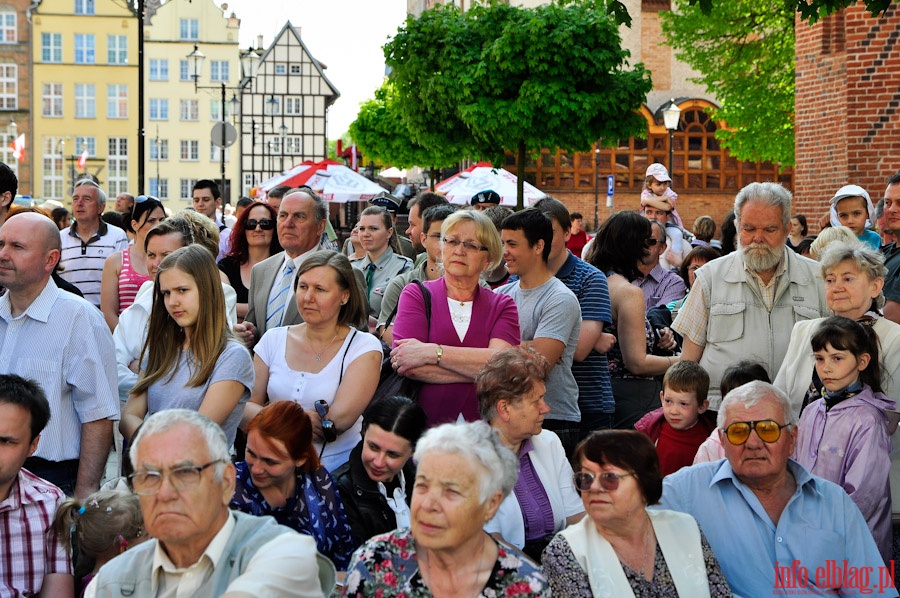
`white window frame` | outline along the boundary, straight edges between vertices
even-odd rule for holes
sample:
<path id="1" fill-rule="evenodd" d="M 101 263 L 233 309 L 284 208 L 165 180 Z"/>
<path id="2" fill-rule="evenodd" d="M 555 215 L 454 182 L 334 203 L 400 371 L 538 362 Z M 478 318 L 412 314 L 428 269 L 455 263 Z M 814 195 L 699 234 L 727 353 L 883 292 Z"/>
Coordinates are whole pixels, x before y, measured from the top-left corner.
<path id="1" fill-rule="evenodd" d="M 128 88 L 127 84 L 107 84 L 107 118 L 112 119 L 128 119 Z"/>
<path id="2" fill-rule="evenodd" d="M 42 32 L 41 37 L 42 46 L 41 53 L 41 61 L 44 63 L 62 63 L 62 34 L 58 33 Z"/>
<path id="3" fill-rule="evenodd" d="M 109 65 L 128 65 L 128 45 L 127 36 L 123 35 L 107 35 L 107 60 Z"/>
<path id="4" fill-rule="evenodd" d="M 48 83 L 42 83 L 42 116 L 46 118 L 63 118 L 63 83 Z"/>
<path id="5" fill-rule="evenodd" d="M 96 64 L 96 40 L 94 34 L 75 34 L 75 64 Z"/>
<path id="6" fill-rule="evenodd" d="M 13 63 L 0 63 L 0 110 L 17 110 L 18 106 L 18 74 L 17 65 Z"/>
<path id="7" fill-rule="evenodd" d="M 96 137 L 90 136 L 75 136 L 75 148 L 73 152 L 79 156 L 84 150 L 86 145 L 90 156 L 97 156 L 96 141 Z"/>
<path id="8" fill-rule="evenodd" d="M 42 183 L 42 195 L 44 199 L 51 199 L 62 200 L 64 192 L 64 144 L 62 136 L 44 136 L 42 140 L 42 171 L 41 175 Z"/>
<path id="9" fill-rule="evenodd" d="M 17 14 L 15 10 L 5 6 L 0 9 L 0 44 L 14 44 L 18 42 L 17 27 Z"/>
<path id="10" fill-rule="evenodd" d="M 169 150 L 168 139 L 156 139 L 154 138 L 149 140 L 150 141 L 149 156 L 149 161 L 169 161 Z"/>
<path id="11" fill-rule="evenodd" d="M 94 0 L 75 0 L 74 7 L 74 14 L 79 15 L 95 15 L 95 4 Z"/>
<path id="12" fill-rule="evenodd" d="M 154 121 L 167 121 L 169 118 L 169 111 L 168 98 L 150 98 L 148 114 L 149 120 Z"/>
<path id="13" fill-rule="evenodd" d="M 194 186 L 197 182 L 197 179 L 186 179 L 182 178 L 180 181 L 180 197 L 185 200 L 190 201 L 192 200 L 192 191 Z"/>
<path id="14" fill-rule="evenodd" d="M 150 177 L 150 194 L 162 200 L 168 200 L 168 179 L 164 178 Z"/>
<path id="15" fill-rule="evenodd" d="M 107 192 L 109 197 L 114 197 L 121 193 L 128 191 L 128 137 L 108 137 L 107 171 L 108 173 Z"/>
<path id="16" fill-rule="evenodd" d="M 180 140 L 180 161 L 185 162 L 199 162 L 199 140 Z"/>
<path id="17" fill-rule="evenodd" d="M 168 59 L 149 59 L 149 68 L 148 72 L 150 81 L 168 81 Z"/>
<path id="18" fill-rule="evenodd" d="M 179 39 L 183 41 L 199 41 L 199 19 L 180 19 L 179 24 Z"/>
<path id="19" fill-rule="evenodd" d="M 96 85 L 92 83 L 75 83 L 75 118 L 79 118 L 83 119 L 90 118 L 96 118 Z"/>
<path id="20" fill-rule="evenodd" d="M 178 120 L 192 122 L 199 121 L 199 99 L 181 99 L 179 110 L 180 116 Z"/>

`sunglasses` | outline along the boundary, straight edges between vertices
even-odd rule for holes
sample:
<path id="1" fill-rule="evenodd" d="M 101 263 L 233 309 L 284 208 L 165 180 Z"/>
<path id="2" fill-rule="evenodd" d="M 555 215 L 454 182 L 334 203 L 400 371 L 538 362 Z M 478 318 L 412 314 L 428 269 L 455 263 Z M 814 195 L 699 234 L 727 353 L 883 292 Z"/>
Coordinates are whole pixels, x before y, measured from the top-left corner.
<path id="1" fill-rule="evenodd" d="M 644 240 L 646 241 L 644 242 L 647 247 L 652 247 L 658 244 L 658 239 L 654 238 L 655 237 L 651 237 Z"/>
<path id="2" fill-rule="evenodd" d="M 775 420 L 758 420 L 760 421 L 740 422 L 735 422 L 731 424 L 724 429 L 725 436 L 730 443 L 734 445 L 742 445 L 746 443 L 750 436 L 751 430 L 755 430 L 760 439 L 767 443 L 776 443 L 780 438 L 782 429 L 792 424 L 779 425 Z"/>
<path id="3" fill-rule="evenodd" d="M 601 488 L 605 491 L 610 492 L 616 490 L 619 486 L 620 480 L 623 478 L 636 475 L 634 473 L 618 474 L 607 472 L 596 475 L 586 472 L 578 472 L 573 475 L 573 481 L 575 486 L 579 491 L 586 492 L 592 488 L 595 479 L 599 480 Z"/>
<path id="4" fill-rule="evenodd" d="M 154 196 L 144 195 L 140 195 L 134 198 L 135 204 L 143 203 L 149 200 L 153 200 L 161 203 L 159 199 Z"/>
<path id="5" fill-rule="evenodd" d="M 326 418 L 331 407 L 323 400 L 317 400 L 314 404 L 315 409 L 320 418 L 323 431 L 323 435 L 326 442 L 334 442 L 338 436 L 333 421 Z"/>
<path id="6" fill-rule="evenodd" d="M 255 230 L 259 226 L 263 230 L 271 230 L 275 228 L 275 220 L 266 218 L 258 220 L 254 219 L 248 219 L 245 224 L 245 229 L 250 230 Z"/>

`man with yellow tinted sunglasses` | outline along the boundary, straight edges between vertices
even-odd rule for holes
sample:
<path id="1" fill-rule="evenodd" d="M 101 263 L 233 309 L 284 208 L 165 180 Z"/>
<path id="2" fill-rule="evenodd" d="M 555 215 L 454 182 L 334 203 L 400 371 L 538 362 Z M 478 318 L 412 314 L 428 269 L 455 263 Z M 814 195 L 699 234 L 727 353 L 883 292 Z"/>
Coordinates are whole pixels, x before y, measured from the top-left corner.
<path id="1" fill-rule="evenodd" d="M 685 468 L 665 478 L 660 508 L 688 512 L 698 521 L 736 596 L 755 597 L 797 593 L 806 595 L 855 596 L 864 593 L 897 597 L 892 570 L 885 565 L 861 513 L 843 489 L 812 474 L 790 458 L 795 446 L 797 422 L 786 395 L 768 383 L 755 381 L 729 392 L 719 407 L 717 425 L 727 459 Z"/>

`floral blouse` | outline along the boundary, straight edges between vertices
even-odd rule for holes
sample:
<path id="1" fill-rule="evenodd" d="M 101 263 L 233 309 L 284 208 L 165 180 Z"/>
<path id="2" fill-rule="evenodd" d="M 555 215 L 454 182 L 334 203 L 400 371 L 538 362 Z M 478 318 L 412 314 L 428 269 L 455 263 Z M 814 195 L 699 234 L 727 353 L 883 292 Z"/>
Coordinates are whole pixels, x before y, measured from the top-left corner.
<path id="1" fill-rule="evenodd" d="M 415 544 L 409 529 L 400 529 L 371 539 L 354 553 L 346 578 L 343 596 L 365 598 L 372 596 L 387 598 L 427 598 L 433 596 L 423 581 L 418 568 L 415 551 Z M 479 594 L 479 598 L 489 598 L 550 597 L 550 590 L 538 567 L 530 560 L 506 546 L 498 543 L 498 557 L 488 581 Z"/>
<path id="2" fill-rule="evenodd" d="M 554 598 L 593 598 L 588 575 L 580 566 L 564 536 L 557 534 L 542 555 L 543 570 L 549 583 Z M 661 549 L 657 543 L 655 557 L 653 579 L 649 581 L 626 565 L 619 563 L 636 598 L 670 598 L 677 595 L 672 577 Z M 705 537 L 701 533 L 701 546 L 709 583 L 710 598 L 727 598 L 733 595 L 729 585 Z"/>
<path id="3" fill-rule="evenodd" d="M 247 464 L 243 462 L 236 463 L 237 483 L 230 507 L 256 516 L 271 516 L 279 523 L 314 538 L 319 552 L 329 558 L 339 571 L 344 571 L 357 544 L 350 528 L 336 484 L 327 470 L 323 467 L 307 474 L 297 473 L 294 496 L 288 499 L 284 507 L 274 508 L 269 505 L 262 494 L 253 484 Z"/>

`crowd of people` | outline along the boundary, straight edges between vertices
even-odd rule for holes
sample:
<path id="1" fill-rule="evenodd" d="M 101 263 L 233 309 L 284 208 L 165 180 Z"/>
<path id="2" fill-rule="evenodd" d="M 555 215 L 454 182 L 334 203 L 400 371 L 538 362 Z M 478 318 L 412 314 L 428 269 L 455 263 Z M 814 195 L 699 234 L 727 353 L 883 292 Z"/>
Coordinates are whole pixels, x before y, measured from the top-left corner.
<path id="1" fill-rule="evenodd" d="M 702 215 L 687 229 L 664 165 L 650 165 L 639 206 L 611 215 L 590 238 L 580 215 L 549 195 L 519 213 L 505 208 L 498 193 L 485 189 L 462 208 L 427 190 L 409 201 L 407 239 L 396 221 L 400 204 L 386 194 L 364 209 L 341 252 L 328 237 L 328 203 L 309 188 L 274 188 L 264 201 L 241 200 L 232 220 L 224 220 L 220 190 L 212 180 L 197 181 L 191 208 L 171 214 L 156 197 L 123 195 L 115 200 L 122 229 L 101 218 L 108 198 L 91 177 L 75 182 L 72 216 L 10 210 L 3 197 L 16 192 L 15 174 L 0 166 L 0 461 L 0 596 L 328 596 L 340 581 L 344 596 L 764 596 L 787 593 L 896 596 L 890 475 L 900 384 L 900 251 L 882 235 L 900 232 L 900 175 L 892 176 L 878 205 L 858 185 L 843 186 L 830 201 L 826 228 L 812 241 L 805 216 L 792 213 L 791 194 L 777 183 L 751 183 L 739 192 L 718 238 L 714 219 Z M 104 480 L 111 446 L 120 454 L 121 477 Z M 400 380 L 406 397 L 383 391 Z"/>

